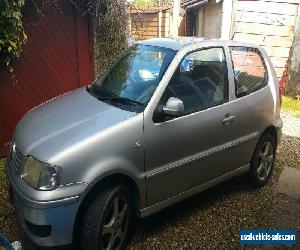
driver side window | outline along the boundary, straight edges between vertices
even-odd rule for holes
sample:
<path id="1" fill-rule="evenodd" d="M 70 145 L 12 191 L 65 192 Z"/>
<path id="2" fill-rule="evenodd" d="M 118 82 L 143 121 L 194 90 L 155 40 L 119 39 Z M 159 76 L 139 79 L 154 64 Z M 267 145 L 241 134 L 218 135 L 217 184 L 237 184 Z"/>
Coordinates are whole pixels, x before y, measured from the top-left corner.
<path id="1" fill-rule="evenodd" d="M 181 100 L 184 105 L 184 113 L 181 115 L 185 115 L 219 105 L 227 101 L 228 99 L 228 90 L 227 69 L 224 52 L 223 48 L 209 48 L 189 53 L 180 63 L 168 85 L 160 101 L 160 105 L 165 105 L 170 97 L 175 97 Z M 166 120 L 173 119 L 170 118 Z"/>

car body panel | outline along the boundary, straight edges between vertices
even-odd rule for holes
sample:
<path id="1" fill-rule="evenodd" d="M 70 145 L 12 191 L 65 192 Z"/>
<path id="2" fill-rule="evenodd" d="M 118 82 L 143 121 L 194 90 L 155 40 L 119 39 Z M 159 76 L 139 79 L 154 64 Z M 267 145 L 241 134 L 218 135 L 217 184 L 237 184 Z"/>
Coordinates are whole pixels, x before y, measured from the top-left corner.
<path id="1" fill-rule="evenodd" d="M 239 123 L 235 123 L 228 125 L 223 125 L 222 121 L 228 113 L 235 115 L 235 106 L 230 101 L 228 103 L 163 123 L 145 127 L 145 147 L 147 148 L 145 161 L 146 166 L 148 198 L 149 206 L 182 192 L 186 191 L 234 170 L 241 166 L 241 161 L 245 165 L 248 163 L 252 155 L 253 147 L 249 147 L 249 141 L 253 141 L 258 135 L 258 133 L 250 134 L 243 137 L 233 136 L 238 128 Z M 164 188 L 161 190 L 161 183 L 164 183 Z"/>
<path id="2" fill-rule="evenodd" d="M 15 141 L 20 151 L 25 155 L 31 155 L 36 157 L 40 160 L 52 164 L 56 164 L 56 155 L 74 145 L 81 142 L 110 127 L 137 114 L 116 108 L 98 100 L 90 95 L 84 87 L 76 90 L 55 98 L 35 108 L 26 114 L 17 125 L 14 135 Z M 88 125 L 93 123 L 93 127 Z"/>

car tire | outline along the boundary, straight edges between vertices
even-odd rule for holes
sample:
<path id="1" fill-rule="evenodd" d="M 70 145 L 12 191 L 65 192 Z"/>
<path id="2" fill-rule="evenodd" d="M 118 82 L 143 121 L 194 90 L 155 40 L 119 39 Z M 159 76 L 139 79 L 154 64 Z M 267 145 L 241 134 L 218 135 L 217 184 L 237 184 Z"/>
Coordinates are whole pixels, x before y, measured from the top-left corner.
<path id="1" fill-rule="evenodd" d="M 109 187 L 102 191 L 93 199 L 88 208 L 84 218 L 81 233 L 81 245 L 83 250 L 115 249 L 125 249 L 129 239 L 132 230 L 133 214 L 133 204 L 128 187 L 120 186 Z"/>
<path id="2" fill-rule="evenodd" d="M 251 160 L 249 175 L 249 177 L 251 184 L 257 187 L 260 187 L 265 185 L 273 172 L 276 155 L 276 145 L 274 136 L 268 133 L 267 133 L 263 135 L 262 136 L 258 142 Z"/>

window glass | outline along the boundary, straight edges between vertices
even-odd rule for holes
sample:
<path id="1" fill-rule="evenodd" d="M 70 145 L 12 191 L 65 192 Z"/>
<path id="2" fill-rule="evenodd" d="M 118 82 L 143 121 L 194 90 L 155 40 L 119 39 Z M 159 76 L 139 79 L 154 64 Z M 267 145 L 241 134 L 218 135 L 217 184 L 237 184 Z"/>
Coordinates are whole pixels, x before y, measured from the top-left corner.
<path id="1" fill-rule="evenodd" d="M 138 112 L 142 112 L 151 98 L 167 68 L 175 55 L 176 51 L 164 48 L 142 45 L 133 45 L 107 70 L 88 88 L 89 93 L 101 100 L 107 102 L 112 105 L 128 110 Z"/>
<path id="2" fill-rule="evenodd" d="M 253 48 L 239 47 L 232 47 L 230 48 L 233 65 L 234 73 L 236 88 L 236 94 L 238 97 L 246 95 L 251 93 L 261 88 L 267 84 L 268 80 L 267 72 L 265 64 L 260 53 L 257 49 Z"/>
<path id="3" fill-rule="evenodd" d="M 194 112 L 223 103 L 227 98 L 227 69 L 223 48 L 212 48 L 190 53 L 183 59 L 174 74 L 162 97 L 160 104 L 164 106 L 170 97 L 176 97 L 183 101 L 185 113 L 183 114 L 188 114 Z"/>

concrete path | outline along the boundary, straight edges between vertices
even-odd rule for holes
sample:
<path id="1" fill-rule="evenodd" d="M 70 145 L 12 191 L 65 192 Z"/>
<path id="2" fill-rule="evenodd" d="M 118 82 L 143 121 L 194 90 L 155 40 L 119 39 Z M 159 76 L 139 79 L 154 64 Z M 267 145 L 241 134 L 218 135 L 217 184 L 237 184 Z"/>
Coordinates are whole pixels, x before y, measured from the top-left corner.
<path id="1" fill-rule="evenodd" d="M 284 167 L 280 176 L 278 184 L 275 191 L 276 191 L 273 208 L 274 212 L 277 217 L 277 222 L 278 226 L 282 229 L 287 229 L 296 228 L 298 233 L 298 240 L 300 233 L 300 160 L 299 149 L 294 148 L 294 152 L 289 150 L 294 146 L 289 144 L 290 148 L 282 149 L 286 154 L 289 158 L 289 161 L 284 161 L 285 163 Z M 287 140 L 288 140 L 292 143 L 296 143 L 296 141 L 299 141 L 300 135 L 300 119 L 294 116 L 289 113 L 282 113 L 281 117 L 283 121 L 283 133 Z M 300 248 L 299 240 L 295 248 L 297 249 Z"/>
<path id="2" fill-rule="evenodd" d="M 298 235 L 298 239 L 300 235 L 300 170 L 292 168 L 286 167 L 283 171 L 280 177 L 279 183 L 277 187 L 277 193 L 275 197 L 273 206 L 274 212 L 275 217 L 276 215 L 277 224 L 280 229 L 293 229 L 293 228 L 297 229 Z M 298 240 L 296 249 L 300 248 L 300 243 Z"/>
<path id="3" fill-rule="evenodd" d="M 278 183 L 277 190 L 276 190 L 278 194 L 284 194 L 291 198 L 296 200 L 299 201 L 299 206 L 300 204 L 300 170 L 295 168 L 285 167 L 283 170 Z M 300 212 L 300 206 L 299 208 L 299 214 Z"/>

